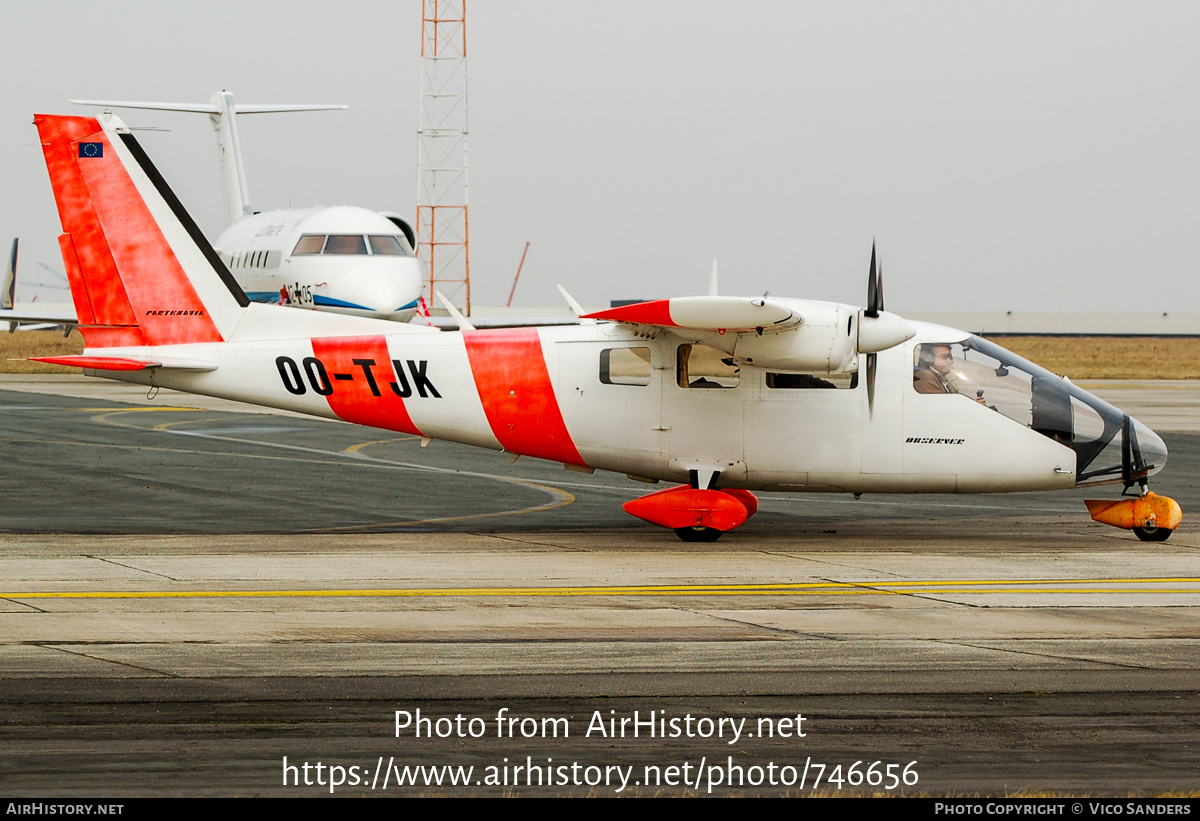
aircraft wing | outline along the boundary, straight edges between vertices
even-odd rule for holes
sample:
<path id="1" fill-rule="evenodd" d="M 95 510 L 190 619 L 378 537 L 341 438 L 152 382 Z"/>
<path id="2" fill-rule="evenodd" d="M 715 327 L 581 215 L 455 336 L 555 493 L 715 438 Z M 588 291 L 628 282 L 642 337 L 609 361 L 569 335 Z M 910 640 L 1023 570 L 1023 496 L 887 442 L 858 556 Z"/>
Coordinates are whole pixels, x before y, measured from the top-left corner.
<path id="1" fill-rule="evenodd" d="M 58 326 L 73 326 L 79 324 L 76 315 L 73 311 L 37 311 L 30 309 L 5 309 L 0 311 L 0 322 L 6 321 L 12 324 L 44 324 Z"/>
<path id="2" fill-rule="evenodd" d="M 802 323 L 804 318 L 787 305 L 766 297 L 751 298 L 716 296 L 695 296 L 637 303 L 583 315 L 583 319 L 612 320 L 633 324 L 711 331 L 751 331 L 759 333 L 790 328 Z"/>
<path id="3" fill-rule="evenodd" d="M 15 296 L 19 238 L 14 238 L 9 261 L 0 295 L 0 322 L 8 321 L 10 332 L 15 330 L 19 324 L 35 324 L 53 327 L 62 326 L 73 326 L 79 323 L 73 311 L 35 311 L 27 308 L 15 309 Z"/>
<path id="4" fill-rule="evenodd" d="M 710 295 L 641 302 L 583 315 L 581 319 L 617 321 L 648 329 L 663 328 L 683 338 L 708 345 L 731 355 L 740 365 L 796 372 L 850 372 L 858 369 L 857 354 L 871 355 L 911 338 L 915 331 L 905 319 L 878 309 L 875 315 L 831 303 L 771 297 L 733 297 Z"/>
<path id="5" fill-rule="evenodd" d="M 581 324 L 578 317 L 558 317 L 536 316 L 525 317 L 515 316 L 498 316 L 496 317 L 471 317 L 470 322 L 475 329 L 516 328 L 573 325 Z M 428 324 L 441 330 L 455 331 L 461 329 L 455 317 L 443 316 L 434 316 L 430 317 L 416 316 L 409 324 L 423 326 L 428 318 Z"/>

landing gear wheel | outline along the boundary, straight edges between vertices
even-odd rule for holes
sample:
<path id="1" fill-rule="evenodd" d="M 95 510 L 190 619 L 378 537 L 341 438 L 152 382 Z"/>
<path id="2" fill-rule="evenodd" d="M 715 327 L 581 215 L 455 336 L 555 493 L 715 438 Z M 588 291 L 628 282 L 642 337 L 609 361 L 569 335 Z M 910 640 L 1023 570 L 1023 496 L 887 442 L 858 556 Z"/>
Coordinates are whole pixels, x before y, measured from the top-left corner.
<path id="1" fill-rule="evenodd" d="M 713 528 L 700 526 L 692 527 L 675 528 L 675 532 L 680 539 L 685 542 L 714 542 L 722 535 L 723 531 Z"/>
<path id="2" fill-rule="evenodd" d="M 1155 528 L 1134 527 L 1133 529 L 1138 538 L 1143 541 L 1150 542 L 1159 542 L 1166 541 L 1173 531 L 1165 528 L 1153 527 Z"/>

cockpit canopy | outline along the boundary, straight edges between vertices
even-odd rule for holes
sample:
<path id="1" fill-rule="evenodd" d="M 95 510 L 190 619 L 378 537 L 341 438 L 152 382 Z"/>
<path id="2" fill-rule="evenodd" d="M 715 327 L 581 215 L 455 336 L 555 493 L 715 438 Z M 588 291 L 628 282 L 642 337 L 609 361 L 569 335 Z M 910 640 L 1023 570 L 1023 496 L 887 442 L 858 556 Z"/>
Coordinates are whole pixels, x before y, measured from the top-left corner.
<path id="1" fill-rule="evenodd" d="M 1077 453 L 1076 485 L 1123 482 L 1128 486 L 1160 470 L 1166 463 L 1166 446 L 1154 432 L 1113 406 L 1064 379 L 979 336 L 972 335 L 963 341 L 917 344 L 914 353 L 914 389 L 920 393 L 962 394 L 1013 420 L 1073 449 Z"/>
<path id="2" fill-rule="evenodd" d="M 398 235 L 313 234 L 303 234 L 292 251 L 292 256 L 315 255 L 360 255 L 411 256 Z"/>

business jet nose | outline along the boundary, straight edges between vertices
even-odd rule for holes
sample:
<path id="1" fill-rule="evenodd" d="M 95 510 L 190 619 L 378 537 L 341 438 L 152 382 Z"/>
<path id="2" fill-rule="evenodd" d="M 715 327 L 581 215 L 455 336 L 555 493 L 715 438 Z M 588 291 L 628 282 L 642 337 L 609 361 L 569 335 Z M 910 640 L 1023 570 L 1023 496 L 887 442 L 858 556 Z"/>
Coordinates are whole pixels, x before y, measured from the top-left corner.
<path id="1" fill-rule="evenodd" d="M 419 281 L 414 277 L 390 276 L 380 276 L 377 271 L 375 276 L 363 277 L 348 294 L 348 301 L 353 302 L 355 306 L 369 315 L 386 319 L 396 319 L 404 321 L 411 317 L 419 292 Z"/>

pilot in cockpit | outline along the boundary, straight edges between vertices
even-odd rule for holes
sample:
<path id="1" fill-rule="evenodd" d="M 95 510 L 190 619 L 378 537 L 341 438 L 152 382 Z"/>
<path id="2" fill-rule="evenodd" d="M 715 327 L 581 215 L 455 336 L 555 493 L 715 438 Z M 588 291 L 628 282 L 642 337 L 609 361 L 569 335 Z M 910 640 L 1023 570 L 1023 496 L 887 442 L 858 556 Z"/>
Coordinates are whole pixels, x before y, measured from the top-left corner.
<path id="1" fill-rule="evenodd" d="M 957 389 L 947 381 L 953 367 L 953 357 L 950 344 L 925 344 L 920 346 L 913 377 L 915 391 L 922 394 L 937 394 L 958 393 Z"/>
<path id="2" fill-rule="evenodd" d="M 959 390 L 950 378 L 954 367 L 954 360 L 950 344 L 924 344 L 919 346 L 916 365 L 914 369 L 913 381 L 915 390 L 922 394 L 960 394 Z M 986 404 L 980 389 L 975 398 L 976 403 Z"/>

